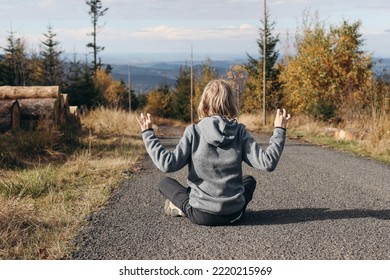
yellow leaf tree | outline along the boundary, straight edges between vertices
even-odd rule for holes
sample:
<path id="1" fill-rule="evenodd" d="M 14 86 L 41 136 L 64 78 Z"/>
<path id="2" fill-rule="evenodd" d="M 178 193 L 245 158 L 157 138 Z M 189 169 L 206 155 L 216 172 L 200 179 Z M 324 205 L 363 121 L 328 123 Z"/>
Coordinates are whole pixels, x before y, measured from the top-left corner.
<path id="1" fill-rule="evenodd" d="M 172 112 L 172 93 L 167 82 L 163 82 L 158 88 L 148 93 L 147 98 L 147 104 L 145 110 L 145 112 L 149 113 L 155 116 L 169 118 L 167 117 L 171 117 Z"/>
<path id="2" fill-rule="evenodd" d="M 369 103 L 369 89 L 373 79 L 371 55 L 361 50 L 363 42 L 359 29 L 362 23 L 358 22 L 350 24 L 345 20 L 340 26 L 327 27 L 317 19 L 313 24 L 306 24 L 296 35 L 296 56 L 288 57 L 280 75 L 280 80 L 283 84 L 284 99 L 289 109 L 296 113 L 305 113 L 322 120 L 340 120 L 346 112 L 361 112 Z"/>
<path id="3" fill-rule="evenodd" d="M 113 80 L 112 76 L 102 69 L 98 69 L 95 76 L 95 86 L 99 93 L 99 103 L 106 106 L 113 107 L 118 107 L 119 103 L 123 97 L 127 92 L 126 87 L 123 82 Z"/>

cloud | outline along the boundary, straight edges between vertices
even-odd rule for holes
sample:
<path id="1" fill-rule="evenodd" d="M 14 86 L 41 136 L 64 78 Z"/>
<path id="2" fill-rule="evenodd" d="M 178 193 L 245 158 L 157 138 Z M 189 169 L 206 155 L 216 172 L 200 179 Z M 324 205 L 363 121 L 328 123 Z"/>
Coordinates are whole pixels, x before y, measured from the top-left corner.
<path id="1" fill-rule="evenodd" d="M 227 0 L 221 1 L 199 0 L 145 0 L 141 1 L 137 0 L 111 0 L 106 4 L 110 9 L 107 15 L 113 19 L 148 20 L 183 20 L 187 21 L 196 20 L 219 20 L 258 19 L 259 11 L 256 9 L 259 5 L 257 0 Z"/>
<path id="2" fill-rule="evenodd" d="M 147 27 L 140 30 L 132 33 L 132 36 L 142 39 L 154 39 L 177 40 L 196 40 L 219 39 L 235 39 L 248 36 L 253 36 L 256 32 L 256 28 L 249 24 L 242 24 L 239 26 L 228 26 L 205 28 L 198 27 L 194 28 L 181 28 L 164 25 L 160 25 L 151 27 Z"/>
<path id="3" fill-rule="evenodd" d="M 390 32 L 390 29 L 386 29 L 386 30 L 383 31 L 387 33 Z"/>
<path id="4" fill-rule="evenodd" d="M 132 35 L 139 38 L 162 38 L 170 40 L 175 40 L 186 39 L 190 37 L 191 35 L 191 30 L 186 28 L 177 28 L 164 25 L 160 25 L 152 27 L 147 27 L 133 33 Z"/>

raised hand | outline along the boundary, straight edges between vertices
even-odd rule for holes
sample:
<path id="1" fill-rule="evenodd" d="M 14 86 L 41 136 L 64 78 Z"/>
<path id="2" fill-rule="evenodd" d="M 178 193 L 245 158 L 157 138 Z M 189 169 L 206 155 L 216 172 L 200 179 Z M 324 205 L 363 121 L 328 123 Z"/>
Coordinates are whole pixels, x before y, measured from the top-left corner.
<path id="1" fill-rule="evenodd" d="M 287 126 L 288 121 L 291 117 L 291 115 L 286 113 L 286 111 L 284 108 L 282 111 L 279 109 L 277 109 L 276 115 L 274 123 L 274 127 L 279 127 L 286 128 Z"/>
<path id="2" fill-rule="evenodd" d="M 146 116 L 146 118 L 142 112 L 139 119 L 137 115 L 136 118 L 137 120 L 140 125 L 142 131 L 144 131 L 150 128 L 152 128 L 152 121 L 151 116 L 148 112 Z"/>

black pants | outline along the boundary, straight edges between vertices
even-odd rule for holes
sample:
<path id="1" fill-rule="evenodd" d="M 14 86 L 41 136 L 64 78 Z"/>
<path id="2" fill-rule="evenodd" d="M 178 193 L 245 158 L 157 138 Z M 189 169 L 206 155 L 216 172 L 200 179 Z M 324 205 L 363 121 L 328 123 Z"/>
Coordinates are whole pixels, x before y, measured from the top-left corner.
<path id="1" fill-rule="evenodd" d="M 164 177 L 158 185 L 160 193 L 169 200 L 176 206 L 182 210 L 188 218 L 190 220 L 195 224 L 212 226 L 233 224 L 239 221 L 243 217 L 246 208 L 248 204 L 252 199 L 254 191 L 256 187 L 256 180 L 251 176 L 244 176 L 243 179 L 245 203 L 243 209 L 236 213 L 229 215 L 216 215 L 201 211 L 197 209 L 190 206 L 189 201 L 189 196 L 190 188 L 186 188 L 182 185 L 176 180 L 172 178 L 168 177 Z"/>

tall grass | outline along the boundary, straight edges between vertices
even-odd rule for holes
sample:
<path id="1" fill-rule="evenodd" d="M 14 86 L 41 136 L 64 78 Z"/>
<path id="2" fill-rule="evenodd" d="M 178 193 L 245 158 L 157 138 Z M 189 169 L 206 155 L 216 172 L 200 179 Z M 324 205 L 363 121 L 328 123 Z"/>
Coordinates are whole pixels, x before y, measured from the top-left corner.
<path id="1" fill-rule="evenodd" d="M 314 120 L 307 116 L 301 115 L 293 115 L 288 125 L 288 136 L 293 137 L 301 138 L 322 144 L 346 150 L 386 162 L 390 163 L 390 113 L 383 109 L 362 115 L 358 118 L 350 118 L 347 116 L 344 117 L 344 122 L 337 125 Z M 256 115 L 252 114 L 244 114 L 239 117 L 239 121 L 244 124 L 249 130 L 256 131 L 269 132 L 273 127 L 274 114 L 267 114 L 267 125 L 263 128 L 261 114 Z M 335 132 L 341 129 L 350 132 L 353 138 L 346 141 L 335 138 Z"/>
<path id="2" fill-rule="evenodd" d="M 238 121 L 246 126 L 246 128 L 252 131 L 269 131 L 272 129 L 275 116 L 274 114 L 268 112 L 266 115 L 266 126 L 263 126 L 263 116 L 261 113 L 257 114 L 250 114 L 246 113 L 239 116 Z"/>
<path id="3" fill-rule="evenodd" d="M 383 110 L 379 112 L 374 111 L 370 116 L 363 119 L 362 124 L 361 130 L 366 131 L 366 137 L 360 140 L 359 143 L 363 148 L 373 154 L 381 157 L 388 158 L 390 163 L 390 113 L 387 113 Z"/>
<path id="4" fill-rule="evenodd" d="M 71 127 L 62 129 L 52 123 L 52 121 L 45 119 L 40 119 L 36 128 L 29 130 L 22 130 L 10 131 L 0 135 L 0 168 L 11 168 L 26 167 L 34 165 L 35 162 L 42 162 L 55 161 L 66 158 L 66 154 L 72 151 L 78 144 L 77 140 L 78 132 Z M 66 131 L 68 130 L 73 130 L 70 132 Z"/>
<path id="5" fill-rule="evenodd" d="M 370 113 L 364 114 L 357 118 L 344 117 L 344 122 L 337 125 L 333 125 L 329 123 L 314 120 L 307 116 L 301 115 L 293 116 L 288 125 L 288 136 L 292 137 L 303 138 L 319 144 L 326 145 L 341 149 L 358 154 L 370 157 L 385 162 L 390 163 L 390 113 L 383 108 L 382 110 L 374 110 Z M 268 132 L 272 130 L 273 126 L 274 114 L 267 114 L 267 120 L 265 128 L 263 125 L 262 114 L 242 114 L 239 118 L 239 122 L 245 124 L 248 129 L 254 131 Z M 341 129 L 349 131 L 354 138 L 347 141 L 335 138 L 335 132 Z"/>
<path id="6" fill-rule="evenodd" d="M 57 182 L 58 172 L 58 168 L 50 165 L 42 167 L 35 167 L 31 169 L 26 169 L 19 172 L 12 173 L 13 176 L 8 176 L 4 175 L 5 171 L 0 178 L 0 193 L 4 196 L 10 198 L 18 198 L 31 196 L 32 198 L 36 198 L 40 196 L 44 195 L 51 191 L 57 190 L 60 186 Z M 0 174 L 2 173 L 0 170 Z"/>
<path id="7" fill-rule="evenodd" d="M 101 107 L 91 112 L 85 117 L 82 119 L 82 123 L 85 128 L 91 130 L 96 134 L 106 134 L 129 135 L 140 135 L 140 128 L 138 123 L 136 119 L 136 114 L 126 112 L 120 109 L 109 109 Z"/>
<path id="8" fill-rule="evenodd" d="M 9 150 L 18 155 L 12 168 L 9 163 L 0 167 L 0 259 L 57 259 L 66 256 L 72 249 L 72 239 L 83 224 L 87 216 L 106 202 L 113 189 L 117 188 L 120 181 L 131 176 L 132 167 L 144 153 L 143 143 L 140 138 L 138 123 L 134 123 L 135 115 L 130 116 L 125 112 L 114 110 L 100 109 L 92 112 L 82 120 L 86 133 L 80 134 L 72 153 L 63 150 L 62 137 L 52 137 L 52 141 L 40 146 L 40 142 L 48 139 L 37 139 L 33 131 L 29 132 L 17 132 L 23 135 L 9 133 L 1 136 L 1 144 L 7 147 L 6 142 L 10 146 L 17 137 L 23 137 L 25 143 L 21 140 L 18 153 L 18 142 L 14 143 Z M 24 165 L 23 153 L 30 153 L 28 163 Z M 51 161 L 44 161 L 40 159 L 51 156 Z"/>
<path id="9" fill-rule="evenodd" d="M 30 236 L 33 235 L 42 222 L 36 211 L 32 200 L 7 199 L 0 196 L 0 259 L 20 259 L 24 254 L 25 248 L 30 246 Z"/>

